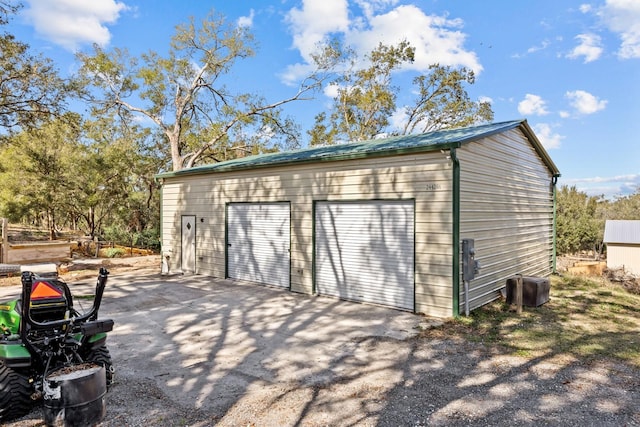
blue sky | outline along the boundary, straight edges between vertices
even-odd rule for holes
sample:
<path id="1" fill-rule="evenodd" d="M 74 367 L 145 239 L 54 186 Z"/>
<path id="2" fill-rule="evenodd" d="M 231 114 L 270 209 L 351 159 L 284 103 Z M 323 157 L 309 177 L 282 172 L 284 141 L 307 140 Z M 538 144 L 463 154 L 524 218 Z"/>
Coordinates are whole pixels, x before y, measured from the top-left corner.
<path id="1" fill-rule="evenodd" d="M 295 90 L 291 83 L 303 76 L 315 44 L 331 36 L 337 36 L 362 53 L 369 51 L 380 42 L 391 44 L 407 38 L 416 49 L 416 60 L 411 67 L 400 72 L 398 78 L 407 80 L 433 63 L 472 68 L 476 73 L 476 83 L 468 88 L 472 99 L 490 99 L 497 121 L 526 118 L 562 173 L 561 185 L 573 185 L 589 194 L 611 197 L 629 194 L 640 184 L 640 9 L 640 0 L 559 1 L 555 0 L 511 1 L 426 0 L 422 1 L 383 0 L 289 0 L 231 1 L 173 0 L 25 0 L 25 7 L 7 29 L 39 52 L 54 60 L 63 74 L 73 73 L 77 66 L 74 57 L 76 50 L 89 51 L 93 42 L 108 48 L 127 48 L 133 55 L 152 50 L 162 54 L 166 51 L 177 24 L 186 23 L 190 17 L 203 18 L 212 10 L 224 14 L 229 22 L 249 27 L 260 44 L 256 56 L 239 63 L 232 74 L 232 83 L 244 90 L 258 92 L 274 101 L 290 96 Z M 307 129 L 312 126 L 313 117 L 330 103 L 328 96 L 320 93 L 315 101 L 296 104 L 289 112 Z"/>

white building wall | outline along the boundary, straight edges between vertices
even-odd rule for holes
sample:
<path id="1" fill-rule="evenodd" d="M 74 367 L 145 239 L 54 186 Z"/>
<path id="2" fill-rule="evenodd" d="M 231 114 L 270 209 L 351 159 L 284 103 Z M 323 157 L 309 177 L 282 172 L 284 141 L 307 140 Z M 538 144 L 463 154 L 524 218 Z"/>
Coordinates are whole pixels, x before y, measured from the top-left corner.
<path id="1" fill-rule="evenodd" d="M 607 245 L 607 268 L 612 269 L 624 269 L 624 271 L 634 275 L 640 276 L 640 245 L 619 244 L 609 243 Z"/>

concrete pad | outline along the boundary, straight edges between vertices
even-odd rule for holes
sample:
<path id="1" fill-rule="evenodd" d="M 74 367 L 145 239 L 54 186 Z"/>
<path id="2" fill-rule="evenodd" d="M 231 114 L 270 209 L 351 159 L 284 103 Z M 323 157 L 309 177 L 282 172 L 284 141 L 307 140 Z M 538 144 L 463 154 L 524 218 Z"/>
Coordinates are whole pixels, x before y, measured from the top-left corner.
<path id="1" fill-rule="evenodd" d="M 310 386 L 333 382 L 340 371 L 330 368 L 359 351 L 358 358 L 367 359 L 361 343 L 367 340 L 386 339 L 403 340 L 418 333 L 424 317 L 392 309 L 300 294 L 250 283 L 196 276 L 152 276 L 120 275 L 110 277 L 101 310 L 101 316 L 115 319 L 115 329 L 109 334 L 108 345 L 119 374 L 126 377 L 140 375 L 155 379 L 161 389 L 181 403 L 208 410 L 227 408 L 251 388 L 290 385 Z"/>

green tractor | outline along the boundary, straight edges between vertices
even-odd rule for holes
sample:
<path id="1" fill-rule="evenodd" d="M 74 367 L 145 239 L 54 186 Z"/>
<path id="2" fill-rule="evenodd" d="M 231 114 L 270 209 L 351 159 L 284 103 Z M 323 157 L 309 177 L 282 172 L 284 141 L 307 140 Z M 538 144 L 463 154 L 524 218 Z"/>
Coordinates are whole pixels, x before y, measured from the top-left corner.
<path id="1" fill-rule="evenodd" d="M 43 412 L 47 425 L 89 425 L 104 418 L 104 394 L 114 378 L 114 371 L 110 354 L 106 346 L 107 333 L 113 329 L 113 319 L 98 319 L 98 313 L 109 272 L 103 267 L 99 272 L 92 306 L 88 312 L 80 313 L 74 308 L 72 295 L 67 284 L 58 278 L 41 277 L 29 272 L 22 272 L 22 292 L 20 298 L 0 303 L 0 423 L 26 415 L 37 401 L 44 400 Z"/>

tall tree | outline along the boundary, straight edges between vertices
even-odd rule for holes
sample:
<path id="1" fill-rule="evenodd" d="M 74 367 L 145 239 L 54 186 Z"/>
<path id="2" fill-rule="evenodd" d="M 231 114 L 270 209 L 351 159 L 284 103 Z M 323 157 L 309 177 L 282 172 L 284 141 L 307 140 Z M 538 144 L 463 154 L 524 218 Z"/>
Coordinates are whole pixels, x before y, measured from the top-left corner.
<path id="1" fill-rule="evenodd" d="M 463 85 L 475 83 L 475 75 L 473 71 L 464 67 L 457 69 L 436 64 L 430 66 L 428 73 L 416 77 L 413 81 L 417 95 L 413 104 L 405 107 L 406 119 L 400 134 L 423 133 L 442 129 L 468 126 L 481 122 L 488 122 L 494 119 L 490 103 L 485 101 L 472 101 Z"/>
<path id="2" fill-rule="evenodd" d="M 30 217 L 37 217 L 43 212 L 49 230 L 51 239 L 55 239 L 59 218 L 63 216 L 73 187 L 73 177 L 74 165 L 81 164 L 80 127 L 80 117 L 74 114 L 68 113 L 64 118 L 52 120 L 37 128 L 22 132 L 12 137 L 10 143 L 3 147 L 0 157 L 0 212 L 11 220 L 17 221 Z"/>
<path id="3" fill-rule="evenodd" d="M 52 61 L 42 56 L 31 53 L 28 45 L 19 41 L 11 34 L 4 32 L 0 35 L 0 126 L 7 131 L 26 128 L 60 114 L 64 111 L 66 105 L 65 101 L 70 88 L 60 77 Z M 12 2 L 2 0 L 0 4 L 0 26 L 7 24 L 10 18 L 21 7 Z"/>
<path id="4" fill-rule="evenodd" d="M 604 222 L 597 214 L 600 204 L 604 203 L 600 197 L 589 196 L 575 187 L 562 186 L 557 193 L 557 249 L 560 254 L 566 254 L 592 250 L 596 251 L 603 238 Z"/>
<path id="5" fill-rule="evenodd" d="M 618 197 L 614 200 L 602 208 L 602 215 L 605 219 L 620 220 L 640 220 L 640 186 L 633 194 Z"/>
<path id="6" fill-rule="evenodd" d="M 92 55 L 79 54 L 82 66 L 78 77 L 82 85 L 89 89 L 83 94 L 93 102 L 97 110 L 106 111 L 116 110 L 125 115 L 135 114 L 145 116 L 161 131 L 165 138 L 173 170 L 192 167 L 204 158 L 208 161 L 223 160 L 267 149 L 275 144 L 293 144 L 297 142 L 299 132 L 294 122 L 283 115 L 280 107 L 285 104 L 304 99 L 315 89 L 320 88 L 323 77 L 321 66 L 308 76 L 291 96 L 277 101 L 268 101 L 257 94 L 234 92 L 223 83 L 237 61 L 254 55 L 254 40 L 247 28 L 226 23 L 222 16 L 211 14 L 197 25 L 193 18 L 188 24 L 178 26 L 166 57 L 151 51 L 139 58 L 130 56 L 126 50 L 115 49 L 110 53 L 97 47 Z"/>
<path id="7" fill-rule="evenodd" d="M 343 71 L 330 83 L 337 89 L 330 113 L 321 112 L 316 117 L 314 127 L 308 132 L 311 138 L 311 144 L 332 144 L 342 141 L 353 141 L 370 139 L 382 133 L 405 134 L 462 126 L 493 120 L 493 113 L 489 103 L 472 101 L 464 88 L 464 84 L 472 84 L 476 81 L 473 71 L 465 68 L 455 69 L 434 64 L 429 68 L 429 72 L 413 79 L 414 91 L 417 95 L 412 104 L 398 109 L 397 98 L 401 88 L 393 83 L 394 74 L 405 65 L 414 61 L 415 51 L 408 41 L 403 41 L 394 46 L 379 45 L 362 59 L 351 49 L 345 49 L 339 54 L 333 56 L 344 59 Z M 397 129 L 389 129 L 390 119 L 398 110 L 404 115 L 403 125 Z"/>
<path id="8" fill-rule="evenodd" d="M 88 171 L 93 171 L 93 175 L 90 179 L 92 192 L 85 192 L 84 217 L 94 233 L 102 234 L 107 228 L 120 230 L 129 235 L 126 241 L 131 241 L 130 235 L 141 233 L 148 229 L 159 230 L 159 208 L 154 175 L 158 173 L 166 163 L 166 157 L 156 149 L 154 136 L 149 129 L 140 126 L 120 122 L 116 116 L 103 116 L 92 121 L 87 121 L 85 126 L 90 155 L 86 167 Z"/>

